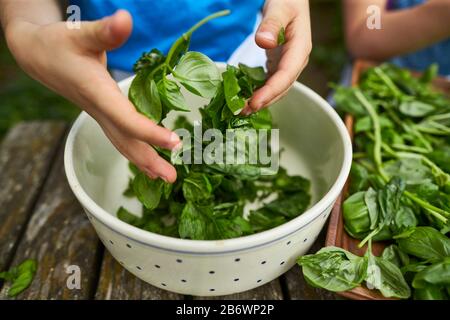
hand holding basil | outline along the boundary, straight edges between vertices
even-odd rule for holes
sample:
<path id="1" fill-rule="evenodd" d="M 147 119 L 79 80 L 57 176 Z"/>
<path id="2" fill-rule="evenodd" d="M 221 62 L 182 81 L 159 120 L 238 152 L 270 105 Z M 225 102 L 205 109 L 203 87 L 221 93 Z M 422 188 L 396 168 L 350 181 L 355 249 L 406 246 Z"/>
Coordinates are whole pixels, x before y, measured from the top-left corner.
<path id="1" fill-rule="evenodd" d="M 173 185 L 160 180 L 152 180 L 134 166 L 130 165 L 132 176 L 124 196 L 136 197 L 143 206 L 141 214 L 133 213 L 122 207 L 117 212 L 118 218 L 141 229 L 172 237 L 199 240 L 212 240 L 233 238 L 260 232 L 287 222 L 305 211 L 310 203 L 310 182 L 301 176 L 290 176 L 282 167 L 277 174 L 264 175 L 265 166 L 247 163 L 241 164 L 186 164 L 174 162 L 178 179 Z M 176 40 L 166 55 L 155 49 L 143 54 L 133 67 L 136 74 L 129 91 L 129 98 L 139 112 L 156 122 L 160 123 L 172 111 L 189 112 L 190 110 L 181 91 L 181 87 L 198 96 L 209 99 L 209 103 L 199 109 L 202 117 L 202 130 L 214 128 L 225 134 L 225 130 L 234 133 L 237 139 L 243 139 L 245 146 L 259 141 L 245 141 L 246 130 L 272 129 L 272 119 L 269 110 L 265 109 L 248 116 L 239 115 L 253 92 L 265 83 L 266 77 L 263 67 L 254 68 L 244 65 L 228 66 L 222 74 L 214 62 L 200 52 L 188 51 L 192 32 L 211 19 L 229 13 L 225 11 L 207 17 L 198 23 Z M 180 116 L 175 122 L 175 129 L 183 128 L 192 133 L 195 127 L 184 117 Z M 244 216 L 245 205 L 256 201 L 266 204 Z M 155 147 L 160 156 L 170 161 L 171 153 Z M 180 155 L 191 147 L 183 145 Z M 248 158 L 250 148 L 246 148 L 245 154 Z M 275 199 L 269 202 L 268 197 L 275 195 Z"/>

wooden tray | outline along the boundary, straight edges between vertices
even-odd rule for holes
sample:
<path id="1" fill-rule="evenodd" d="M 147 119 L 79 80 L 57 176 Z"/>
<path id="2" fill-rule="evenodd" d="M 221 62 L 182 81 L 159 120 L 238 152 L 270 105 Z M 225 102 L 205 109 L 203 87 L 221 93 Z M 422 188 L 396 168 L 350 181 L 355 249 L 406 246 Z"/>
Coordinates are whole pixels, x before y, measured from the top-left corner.
<path id="1" fill-rule="evenodd" d="M 333 208 L 329 223 L 325 245 L 340 247 L 357 255 L 362 256 L 366 250 L 366 245 L 362 248 L 358 248 L 359 240 L 349 236 L 344 229 L 344 225 L 342 211 L 342 203 L 348 194 L 349 179 L 348 179 Z M 370 290 L 365 287 L 361 286 L 348 291 L 337 293 L 340 295 L 349 299 L 362 300 L 394 300 L 391 298 L 386 298 L 375 290 Z M 360 60 L 354 63 L 351 82 L 353 87 L 358 84 L 361 74 L 367 69 L 376 65 L 376 63 Z M 433 83 L 436 88 L 446 93 L 450 93 L 450 82 L 444 78 L 436 78 Z M 373 253 L 380 256 L 387 242 L 376 242 L 372 244 Z M 353 117 L 350 115 L 346 115 L 344 121 L 351 137 L 353 140 Z M 414 74 L 421 75 L 415 71 Z"/>

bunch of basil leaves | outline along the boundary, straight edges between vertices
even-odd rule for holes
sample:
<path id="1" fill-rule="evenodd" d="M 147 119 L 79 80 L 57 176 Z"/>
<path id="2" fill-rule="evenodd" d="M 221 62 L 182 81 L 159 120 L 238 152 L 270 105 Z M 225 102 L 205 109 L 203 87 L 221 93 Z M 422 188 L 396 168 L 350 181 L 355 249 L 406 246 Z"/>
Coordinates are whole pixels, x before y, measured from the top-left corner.
<path id="1" fill-rule="evenodd" d="M 450 101 L 447 96 L 433 88 L 432 81 L 437 73 L 437 66 L 432 64 L 420 78 L 415 77 L 407 70 L 388 64 L 368 69 L 363 75 L 358 87 L 351 88 L 336 86 L 335 99 L 340 110 L 354 116 L 355 152 L 350 177 L 350 195 L 343 204 L 343 214 L 345 229 L 350 236 L 361 240 L 360 247 L 372 241 L 388 241 L 392 243 L 384 251 L 381 257 L 374 257 L 373 261 L 379 265 L 377 277 L 367 275 L 370 269 L 370 249 L 365 257 L 357 257 L 339 248 L 326 248 L 311 256 L 301 257 L 299 261 L 307 280 L 313 285 L 335 291 L 345 291 L 360 285 L 364 281 L 371 283 L 378 279 L 378 285 L 373 285 L 386 297 L 406 298 L 410 296 L 409 289 L 413 289 L 412 297 L 416 299 L 450 299 L 450 240 L 446 235 L 450 230 Z"/>
<path id="2" fill-rule="evenodd" d="M 142 215 L 130 212 L 121 206 L 117 213 L 118 218 L 130 224 L 148 231 L 164 235 L 186 239 L 207 240 L 232 238 L 251 234 L 273 228 L 294 218 L 305 211 L 310 202 L 310 181 L 300 176 L 291 176 L 282 168 L 268 176 L 264 166 L 249 164 L 192 164 L 174 163 L 177 173 L 177 181 L 172 185 L 160 179 L 152 180 L 130 163 L 133 176 L 124 194 L 129 197 L 136 197 L 143 205 Z M 237 138 L 245 137 L 245 130 L 258 129 L 268 130 L 272 128 L 272 120 L 270 112 L 266 109 L 248 116 L 239 115 L 254 91 L 265 83 L 266 76 L 262 67 L 253 68 L 239 63 L 239 67 L 228 66 L 222 74 L 213 61 L 200 52 L 188 51 L 192 33 L 203 24 L 212 19 L 227 14 L 226 10 L 207 17 L 198 23 L 177 39 L 166 55 L 156 49 L 142 55 L 133 67 L 136 74 L 129 91 L 129 98 L 139 112 L 157 123 L 161 122 L 171 110 L 186 112 L 190 111 L 180 90 L 180 85 L 190 92 L 198 96 L 209 99 L 209 103 L 200 110 L 202 118 L 202 131 L 211 128 L 219 129 L 223 133 L 227 130 L 232 130 Z M 194 127 L 184 116 L 176 118 L 174 129 L 183 128 L 191 132 L 194 137 Z M 244 209 L 245 205 L 257 201 L 263 204 L 261 208 L 250 212 L 244 218 Z M 171 153 L 155 147 L 161 156 L 170 161 Z M 284 28 L 280 32 L 280 38 L 284 38 Z M 245 143 L 258 143 L 257 140 Z M 182 152 L 187 151 L 183 145 Z"/>

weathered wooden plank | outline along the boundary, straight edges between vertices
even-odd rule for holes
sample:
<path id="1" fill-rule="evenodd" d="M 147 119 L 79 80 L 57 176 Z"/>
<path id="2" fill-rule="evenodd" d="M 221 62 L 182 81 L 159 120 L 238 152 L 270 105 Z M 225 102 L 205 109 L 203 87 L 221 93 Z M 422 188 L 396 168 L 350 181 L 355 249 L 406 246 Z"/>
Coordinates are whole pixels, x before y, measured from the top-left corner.
<path id="1" fill-rule="evenodd" d="M 29 122 L 19 124 L 10 130 L 0 146 L 0 237 L 0 271 L 8 267 L 19 240 L 29 218 L 33 206 L 44 181 L 48 174 L 51 161 L 54 157 L 56 151 L 62 140 L 66 127 L 65 123 L 51 122 Z"/>
<path id="2" fill-rule="evenodd" d="M 276 279 L 260 287 L 254 289 L 239 293 L 229 295 L 214 297 L 194 297 L 194 299 L 203 300 L 210 300 L 208 299 L 217 300 L 283 300 L 283 295 L 279 279 Z"/>
<path id="3" fill-rule="evenodd" d="M 100 243 L 95 232 L 67 183 L 63 167 L 63 145 L 58 150 L 58 155 L 36 205 L 22 239 L 19 244 L 12 265 L 18 264 L 25 259 L 32 258 L 38 260 L 38 269 L 35 278 L 30 287 L 16 298 L 23 299 L 85 299 L 92 298 L 97 283 L 98 271 L 100 265 L 99 256 Z M 0 293 L 0 298 L 6 298 L 7 284 Z M 79 275 L 79 281 L 80 287 L 77 287 L 77 279 L 72 277 Z M 68 287 L 67 283 L 73 285 Z"/>
<path id="4" fill-rule="evenodd" d="M 283 275 L 281 281 L 285 285 L 288 297 L 286 297 L 287 299 L 298 300 L 330 300 L 341 299 L 338 295 L 328 291 L 310 286 L 305 280 L 299 266 L 295 265 L 293 268 Z M 325 226 L 310 250 L 309 253 L 314 253 L 324 246 L 327 227 Z"/>
<path id="5" fill-rule="evenodd" d="M 183 299 L 183 296 L 178 294 L 163 290 L 146 283 L 130 273 L 125 269 L 113 258 L 109 252 L 105 251 L 99 281 L 95 298 L 99 300 L 176 300 Z"/>

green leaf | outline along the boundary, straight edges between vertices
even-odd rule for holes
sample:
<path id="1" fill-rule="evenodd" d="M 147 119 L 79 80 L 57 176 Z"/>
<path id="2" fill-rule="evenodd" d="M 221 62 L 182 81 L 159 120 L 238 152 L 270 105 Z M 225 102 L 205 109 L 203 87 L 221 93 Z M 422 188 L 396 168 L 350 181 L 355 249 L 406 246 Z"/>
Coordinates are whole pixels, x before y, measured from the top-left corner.
<path id="1" fill-rule="evenodd" d="M 158 82 L 157 87 L 162 101 L 164 105 L 168 108 L 173 110 L 184 111 L 190 111 L 187 105 L 183 95 L 181 93 L 180 88 L 175 81 L 170 80 L 165 77 Z"/>
<path id="2" fill-rule="evenodd" d="M 187 239 L 204 240 L 208 238 L 207 231 L 208 224 L 207 215 L 206 211 L 211 209 L 208 207 L 203 207 L 195 205 L 191 202 L 187 202 L 182 212 L 178 228 L 181 239 Z"/>
<path id="3" fill-rule="evenodd" d="M 370 117 L 368 116 L 363 116 L 365 117 L 358 118 L 356 119 L 354 127 L 354 132 L 357 133 L 371 131 L 373 130 L 373 125 Z M 394 125 L 390 119 L 383 116 L 379 116 L 379 121 L 381 129 L 386 128 L 392 128 Z"/>
<path id="4" fill-rule="evenodd" d="M 129 224 L 138 227 L 142 227 L 143 225 L 143 223 L 142 218 L 132 213 L 123 207 L 120 207 L 117 212 L 116 215 L 119 219 Z"/>
<path id="5" fill-rule="evenodd" d="M 242 63 L 239 63 L 238 67 L 247 78 L 249 78 L 254 85 L 259 86 L 263 84 L 266 80 L 266 74 L 263 67 L 250 67 Z"/>
<path id="6" fill-rule="evenodd" d="M 448 173 L 450 173 L 450 145 L 446 145 L 436 149 L 428 155 L 428 158 L 437 164 L 443 170 Z"/>
<path id="7" fill-rule="evenodd" d="M 308 193 L 304 192 L 296 193 L 290 195 L 284 196 L 269 203 L 265 207 L 269 210 L 277 214 L 285 216 L 289 218 L 293 218 L 296 217 L 305 211 L 309 204 L 311 199 Z"/>
<path id="8" fill-rule="evenodd" d="M 141 57 L 137 60 L 133 67 L 133 71 L 136 73 L 146 72 L 147 73 L 153 70 L 160 65 L 165 62 L 165 57 L 162 53 L 162 52 L 155 48 L 154 48 L 149 52 L 144 52 Z"/>
<path id="9" fill-rule="evenodd" d="M 446 290 L 437 286 L 430 286 L 432 285 L 419 289 L 415 289 L 414 292 L 414 300 L 448 300 L 449 298 L 448 294 L 446 294 Z"/>
<path id="10" fill-rule="evenodd" d="M 400 106 L 399 107 L 400 112 L 405 115 L 407 116 L 414 117 L 423 117 L 429 114 L 435 110 L 435 106 L 416 100 L 412 100 L 414 101 L 408 101 L 402 102 Z"/>
<path id="11" fill-rule="evenodd" d="M 235 72 L 232 68 L 228 67 L 226 71 L 222 74 L 224 87 L 224 93 L 227 105 L 232 114 L 236 115 L 241 112 L 245 105 L 245 100 L 238 95 L 241 90 Z"/>
<path id="12" fill-rule="evenodd" d="M 182 57 L 177 65 L 173 74 L 187 90 L 197 95 L 207 98 L 213 98 L 217 92 L 217 88 L 221 85 L 221 75 L 217 67 L 213 61 L 206 56 L 198 52 L 188 52 L 182 56 Z"/>
<path id="13" fill-rule="evenodd" d="M 170 50 L 169 49 L 170 56 L 168 55 L 169 60 L 168 58 L 167 64 L 172 68 L 174 68 L 177 64 L 180 59 L 189 49 L 191 38 L 191 34 L 183 34 L 172 46 Z"/>
<path id="14" fill-rule="evenodd" d="M 367 255 L 368 259 L 367 275 L 365 279 L 368 287 L 378 289 L 384 297 L 393 297 L 402 299 L 406 299 L 410 297 L 411 291 L 400 270 L 396 265 L 385 259 L 374 256 L 369 250 Z"/>
<path id="15" fill-rule="evenodd" d="M 357 98 L 356 98 L 354 94 L 355 90 L 354 88 L 349 88 L 341 86 L 334 86 L 335 92 L 334 99 L 338 108 L 343 111 L 351 114 L 355 116 L 363 116 L 367 115 L 367 111 Z"/>
<path id="16" fill-rule="evenodd" d="M 204 18 L 191 27 L 188 31 L 182 34 L 182 36 L 177 39 L 172 45 L 169 51 L 168 56 L 168 65 L 172 68 L 176 65 L 179 59 L 184 53 L 188 51 L 192 34 L 199 28 L 210 20 L 227 15 L 231 12 L 228 10 L 223 10 L 214 13 Z"/>
<path id="17" fill-rule="evenodd" d="M 284 44 L 286 40 L 285 39 L 285 28 L 283 27 L 281 27 L 278 34 L 277 41 L 278 46 L 282 45 Z"/>
<path id="18" fill-rule="evenodd" d="M 398 246 L 394 244 L 388 246 L 383 250 L 382 255 L 381 257 L 385 260 L 389 261 L 394 264 L 398 267 L 400 268 L 410 263 L 410 260 L 408 255 L 398 248 Z"/>
<path id="19" fill-rule="evenodd" d="M 275 179 L 274 183 L 274 187 L 279 190 L 286 193 L 309 192 L 310 186 L 311 184 L 309 180 L 301 176 L 289 176 L 285 170 L 279 169 L 279 172 Z"/>
<path id="20" fill-rule="evenodd" d="M 138 111 L 149 118 L 157 123 L 159 123 L 161 119 L 162 112 L 162 108 L 160 99 L 156 85 L 153 79 L 149 79 L 147 73 L 138 73 L 132 82 L 129 92 L 129 98 Z"/>
<path id="21" fill-rule="evenodd" d="M 351 194 L 355 193 L 359 191 L 366 191 L 369 185 L 369 174 L 367 169 L 361 165 L 356 162 L 353 162 L 351 168 L 350 177 L 351 181 L 350 188 L 350 192 Z"/>
<path id="22" fill-rule="evenodd" d="M 343 206 L 343 215 L 345 230 L 353 237 L 360 239 L 364 237 L 366 233 L 370 230 L 371 222 L 368 209 L 365 200 L 365 191 L 361 191 L 354 194 L 349 197 L 344 201 Z"/>
<path id="23" fill-rule="evenodd" d="M 407 185 L 423 184 L 432 181 L 433 177 L 430 169 L 422 163 L 420 159 L 413 159 L 415 158 L 407 159 L 408 158 L 395 161 L 385 162 L 384 169 L 387 174 L 391 176 L 396 176 L 402 178 Z"/>
<path id="24" fill-rule="evenodd" d="M 255 113 L 253 113 L 249 116 L 252 127 L 257 130 L 268 130 L 272 129 L 272 117 L 269 109 L 265 108 Z"/>
<path id="25" fill-rule="evenodd" d="M 417 227 L 413 233 L 407 238 L 402 238 L 397 240 L 400 249 L 408 254 L 412 255 L 425 260 L 438 261 L 450 256 L 450 239 L 432 227 L 425 226 L 421 227 Z"/>
<path id="26" fill-rule="evenodd" d="M 447 258 L 442 261 L 431 265 L 416 274 L 413 280 L 412 284 L 414 288 L 419 289 L 424 289 L 430 286 L 433 286 L 443 288 L 450 286 L 450 258 Z"/>
<path id="27" fill-rule="evenodd" d="M 29 287 L 33 280 L 37 269 L 37 262 L 31 259 L 27 259 L 17 266 L 12 268 L 8 271 L 0 273 L 0 279 L 4 279 L 12 283 L 8 290 L 7 295 L 10 297 L 15 297 Z"/>
<path id="28" fill-rule="evenodd" d="M 331 291 L 338 292 L 350 290 L 360 285 L 366 276 L 367 260 L 365 257 L 359 257 L 343 249 L 336 247 L 326 247 L 319 250 L 315 255 L 307 255 L 299 257 L 297 261 L 300 266 L 302 266 L 303 274 L 308 283 L 313 286 Z"/>
<path id="29" fill-rule="evenodd" d="M 263 207 L 257 210 L 252 210 L 250 213 L 248 218 L 254 232 L 259 232 L 273 228 L 278 226 L 286 222 L 287 220 L 285 217 L 275 213 Z"/>
<path id="30" fill-rule="evenodd" d="M 136 195 L 139 200 L 146 208 L 151 210 L 157 208 L 160 202 L 161 197 L 163 192 L 163 188 L 165 183 L 162 179 L 157 179 L 153 180 L 146 176 L 144 173 L 140 172 L 136 176 L 133 181 L 133 189 Z"/>
<path id="31" fill-rule="evenodd" d="M 204 201 L 210 199 L 212 196 L 213 188 L 209 179 L 207 175 L 202 173 L 196 172 L 192 172 L 183 180 L 183 194 L 186 201 L 190 201 L 195 203 Z"/>
<path id="32" fill-rule="evenodd" d="M 364 201 L 367 208 L 370 221 L 370 230 L 372 230 L 376 228 L 378 222 L 378 218 L 379 212 L 378 213 L 377 193 L 374 189 L 370 188 L 366 191 L 366 192 L 364 196 Z"/>

